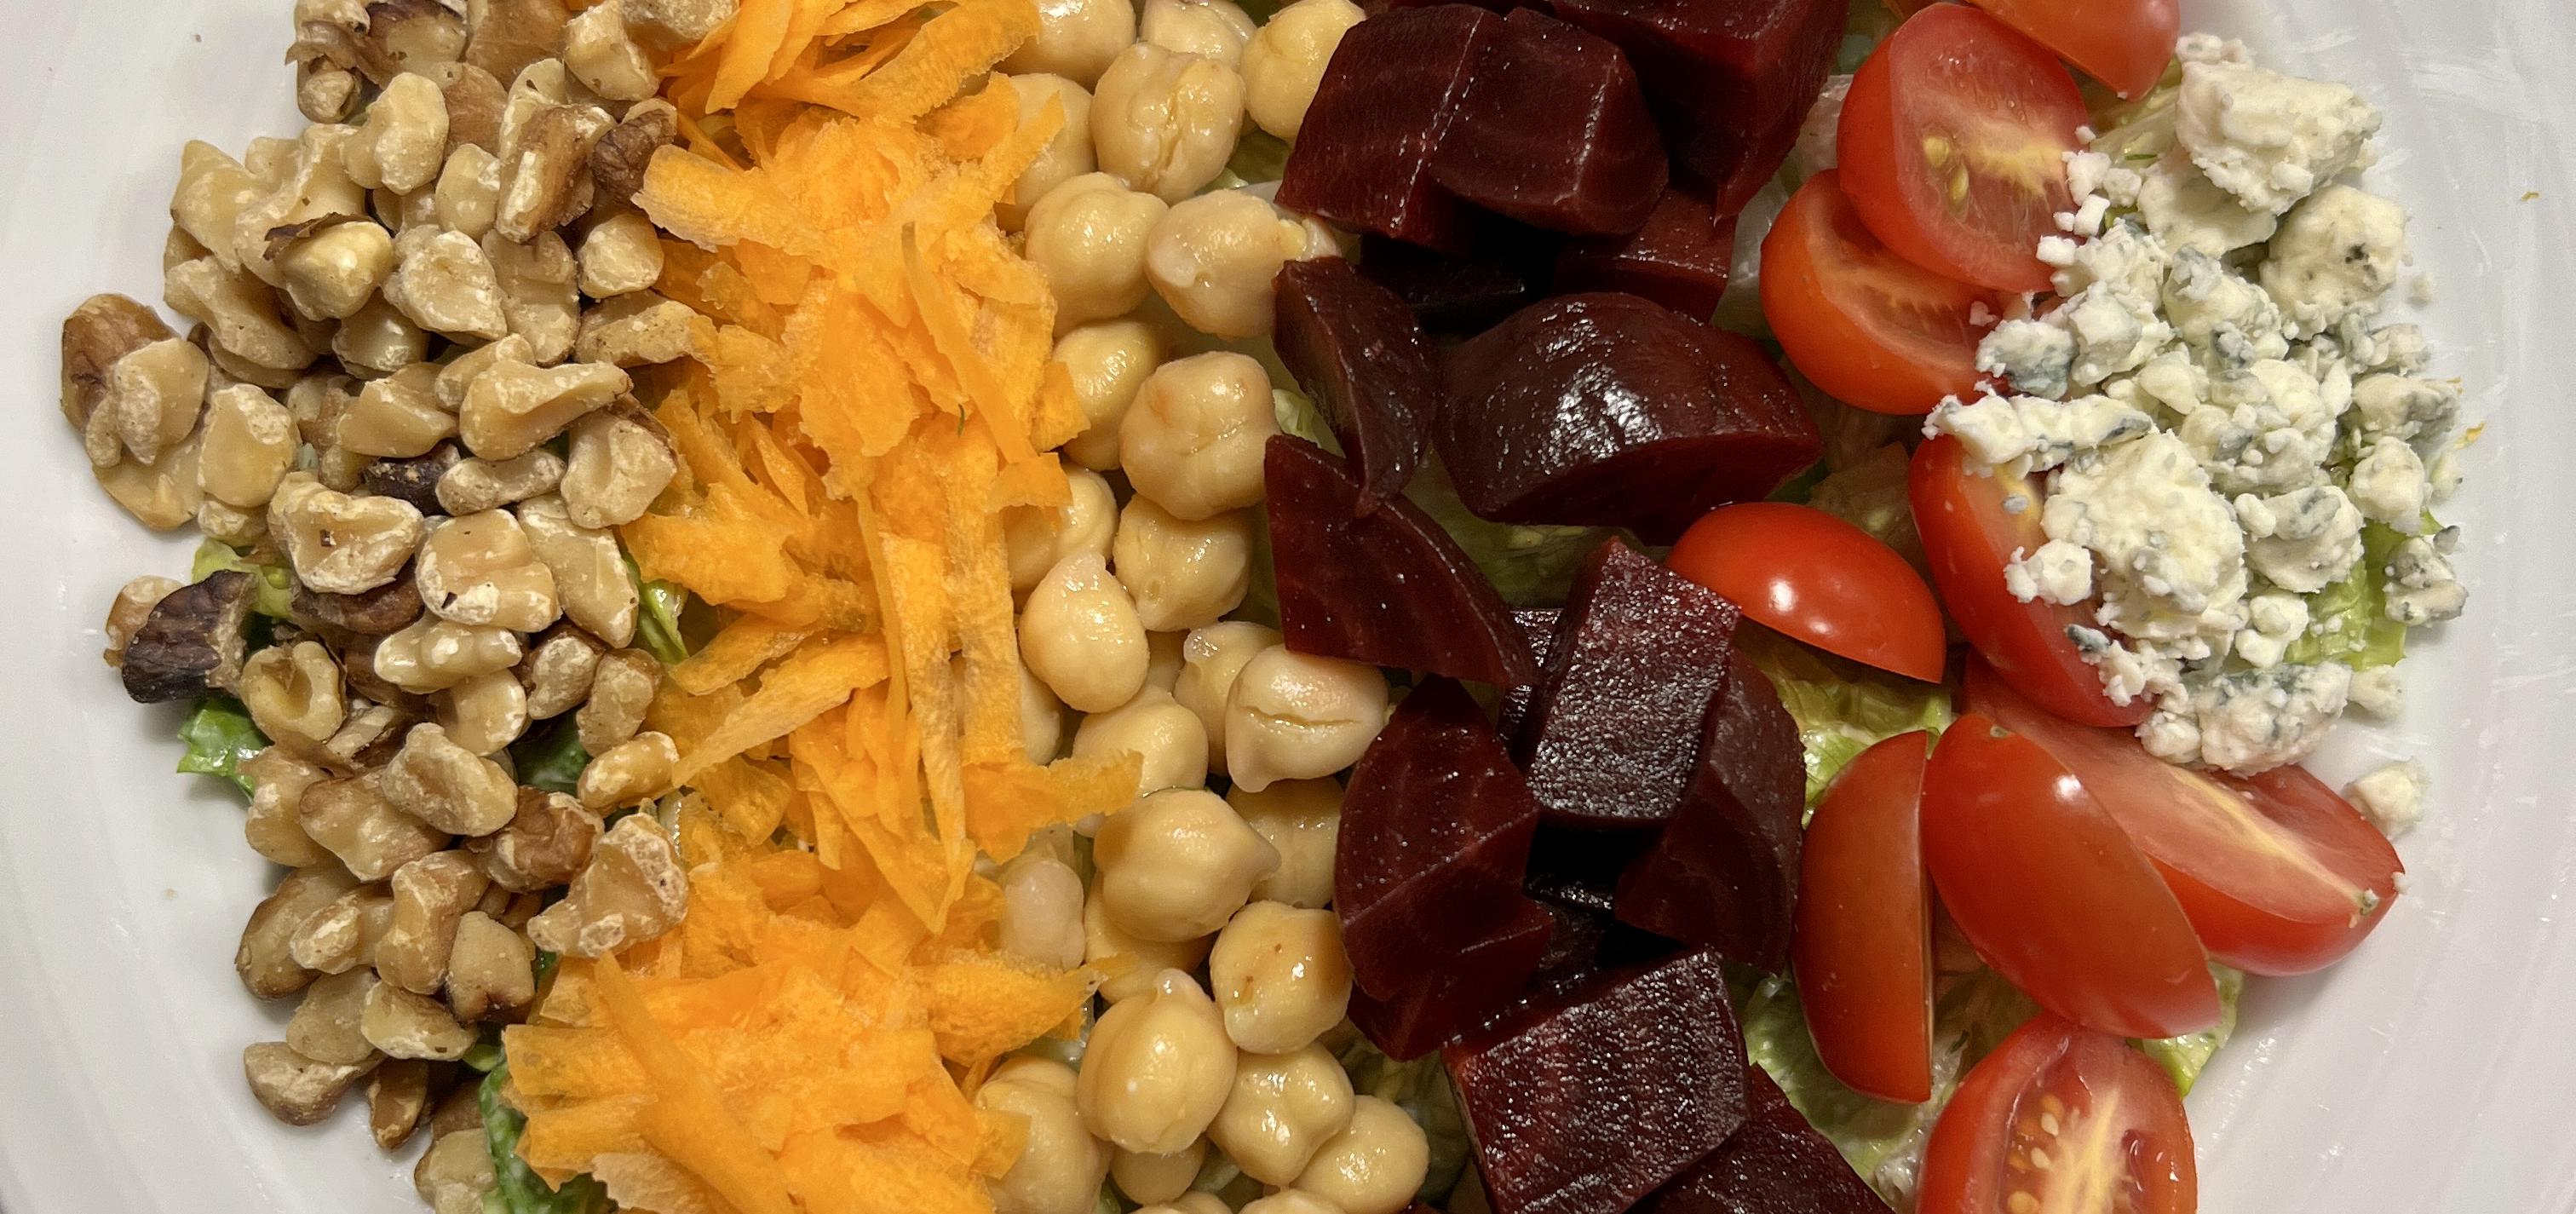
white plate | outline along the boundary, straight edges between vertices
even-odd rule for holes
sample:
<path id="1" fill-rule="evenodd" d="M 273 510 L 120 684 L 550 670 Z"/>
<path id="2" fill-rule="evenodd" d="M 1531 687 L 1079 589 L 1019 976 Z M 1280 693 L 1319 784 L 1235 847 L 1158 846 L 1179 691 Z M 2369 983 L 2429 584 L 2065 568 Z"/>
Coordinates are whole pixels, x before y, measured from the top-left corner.
<path id="1" fill-rule="evenodd" d="M 2378 186 L 2414 208 L 2418 266 L 2434 274 L 2437 371 L 2467 380 L 2473 414 L 2497 424 L 2470 456 L 2471 489 L 2446 511 L 2467 527 L 2472 613 L 2410 665 L 2412 708 L 2398 729 L 2342 736 L 2321 766 L 2341 777 L 2384 755 L 2420 755 L 2435 773 L 2432 820 L 2400 845 L 2413 873 L 2409 892 L 2358 956 L 2321 977 L 2255 985 L 2242 1034 L 2192 1100 L 2208 1210 L 2301 1214 L 2567 1210 L 2576 1207 L 2576 1142 L 2562 1115 L 2576 1080 L 2566 1009 L 2576 1005 L 2576 957 L 2557 918 L 2576 879 L 2576 822 L 2563 791 L 2576 743 L 2576 580 L 2576 433 L 2557 360 L 2576 354 L 2576 181 L 2563 150 L 2576 139 L 2576 6 L 2561 0 L 2183 0 L 2189 24 L 2247 36 L 2269 64 L 2355 82 L 2389 111 Z M 105 289 L 156 299 L 165 208 L 181 140 L 203 137 L 237 152 L 251 135 L 293 132 L 286 0 L 16 0 L 0 59 L 0 352 L 10 408 L 0 470 L 18 539 L 0 617 L 0 949 L 0 1203 L 14 1213 L 413 1211 L 405 1161 L 378 1154 L 352 1115 L 310 1132 L 281 1129 L 247 1096 L 237 1066 L 243 1043 L 277 1037 L 287 1008 L 255 1006 L 230 971 L 236 932 L 270 875 L 241 841 L 237 797 L 207 781 L 174 777 L 176 711 L 130 705 L 96 657 L 102 608 L 129 575 L 184 571 L 187 544 L 148 537 L 97 493 L 56 410 L 56 324 L 82 296 Z"/>

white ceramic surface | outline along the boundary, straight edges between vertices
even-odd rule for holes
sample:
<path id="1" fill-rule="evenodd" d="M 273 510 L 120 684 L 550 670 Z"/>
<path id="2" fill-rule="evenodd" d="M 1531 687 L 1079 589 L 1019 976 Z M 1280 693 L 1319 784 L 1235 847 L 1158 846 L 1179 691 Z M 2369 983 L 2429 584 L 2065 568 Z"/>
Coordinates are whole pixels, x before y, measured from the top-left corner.
<path id="1" fill-rule="evenodd" d="M 2342 735 L 2320 766 L 2342 777 L 2385 755 L 2421 755 L 2435 773 L 2432 819 L 2400 844 L 2413 876 L 2408 893 L 2362 952 L 2327 975 L 2254 986 L 2242 1034 L 2193 1099 L 2207 1211 L 2276 1214 L 2531 1214 L 2576 1210 L 2576 1138 L 2564 1113 L 2576 1088 L 2576 947 L 2560 921 L 2576 878 L 2576 831 L 2563 772 L 2576 747 L 2576 576 L 2576 433 L 2554 365 L 2576 353 L 2576 183 L 2565 148 L 2576 139 L 2576 7 L 2565 0 L 2183 0 L 2188 25 L 2246 36 L 2272 64 L 2355 82 L 2389 111 L 2377 186 L 2414 208 L 2418 267 L 2434 275 L 2437 370 L 2466 379 L 2474 414 L 2494 424 L 2470 457 L 2471 489 L 2446 511 L 2467 527 L 2472 613 L 2410 664 L 2412 708 L 2396 729 Z M 0 927 L 0 1204 L 13 1214 L 411 1211 L 407 1165 L 376 1153 L 353 1116 L 310 1131 L 281 1129 L 243 1091 L 237 1057 L 245 1041 L 276 1037 L 286 1009 L 255 1006 L 229 966 L 238 927 L 270 875 L 241 842 L 237 798 L 206 781 L 173 777 L 175 710 L 135 708 L 96 660 L 102 606 L 129 575 L 184 570 L 187 544 L 149 537 L 97 494 L 54 408 L 57 321 L 90 291 L 156 297 L 165 205 L 181 140 L 202 137 L 237 151 L 250 136 L 293 131 L 285 0 L 8 0 L 0 59 L 0 379 L 9 400 L 0 467 L 14 540 L 0 608 Z"/>

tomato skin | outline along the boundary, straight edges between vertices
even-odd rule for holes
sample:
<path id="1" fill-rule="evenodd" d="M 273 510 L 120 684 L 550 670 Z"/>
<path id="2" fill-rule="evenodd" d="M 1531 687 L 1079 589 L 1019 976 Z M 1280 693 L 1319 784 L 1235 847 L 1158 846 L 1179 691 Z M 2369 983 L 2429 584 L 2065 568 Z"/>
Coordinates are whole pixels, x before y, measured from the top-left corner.
<path id="1" fill-rule="evenodd" d="M 2197 1178 L 2192 1137 L 2180 1096 L 2162 1067 L 2117 1038 L 2081 1028 L 2044 1013 L 2024 1024 L 1972 1068 L 1932 1129 L 1920 1178 L 1917 1214 L 2012 1214 L 2014 1196 L 2029 1194 L 2025 1208 L 2052 1214 L 2099 1214 L 2116 1209 L 2138 1214 L 2194 1214 L 2197 1201 Z M 2032 1166 L 2032 1149 L 2046 1152 L 2048 1167 Z"/>
<path id="2" fill-rule="evenodd" d="M 1840 186 L 1840 174 L 1828 169 L 1803 183 L 1765 235 L 1758 288 L 1766 319 L 1794 366 L 1830 396 L 1866 410 L 1901 415 L 1925 414 L 1947 396 L 1971 397 L 1981 376 L 1975 366 L 1975 351 L 1983 332 L 1971 320 L 1979 304 L 1999 315 L 2007 304 L 2002 295 L 1938 276 L 1900 257 L 1871 233 Z"/>
<path id="3" fill-rule="evenodd" d="M 2341 796 L 2301 768 L 2290 765 L 2249 778 L 2177 767 L 2149 755 L 2129 732 L 2085 727 L 2057 719 L 2016 691 L 1980 659 L 1970 658 L 1965 681 L 1965 705 L 2039 744 L 2087 786 L 2161 874 L 2210 954 L 2229 965 L 2260 974 L 2305 974 L 2340 960 L 2374 929 L 2396 897 L 2402 862 L 2384 837 Z"/>
<path id="4" fill-rule="evenodd" d="M 2170 62 L 2181 25 L 2177 0 L 1971 0 L 1975 4 L 2043 44 L 2127 99 L 2134 99 L 2153 88 Z"/>
<path id="5" fill-rule="evenodd" d="M 1909 467 L 1909 498 L 1940 600 L 1976 651 L 2018 690 L 2061 718 L 2093 726 L 2133 726 L 2145 720 L 2152 707 L 2141 697 L 2124 706 L 2111 703 L 2095 667 L 2086 661 L 2069 636 L 2069 629 L 2095 627 L 2084 607 L 2017 601 L 2006 587 L 2004 571 L 2016 550 L 2033 551 L 2047 540 L 2039 525 L 2039 492 L 2032 484 L 2011 485 L 1975 470 L 1963 445 L 1945 434 L 1919 446 Z M 2007 495 L 2018 492 L 2030 503 L 2017 512 L 2005 508 Z"/>
<path id="6" fill-rule="evenodd" d="M 1918 1104 L 1931 1099 L 1932 1029 L 1929 892 L 1920 847 L 1920 799 L 1931 737 L 1924 730 L 1884 739 L 1852 759 L 1819 801 L 1805 835 L 1792 942 L 1792 972 L 1819 1057 L 1836 1078 L 1856 1090 L 1887 1101 Z"/>
<path id="7" fill-rule="evenodd" d="M 1676 544 L 1667 562 L 1673 570 L 1733 601 L 1750 619 L 1826 651 L 1919 680 L 1940 682 L 1946 664 L 1947 646 L 1938 604 L 1922 578 L 1894 550 L 1848 521 L 1806 505 L 1757 501 L 1716 509 L 1691 526 Z"/>
<path id="8" fill-rule="evenodd" d="M 2222 1007 L 2202 949 L 2176 898 L 2100 802 L 2036 741 L 1999 729 L 1990 718 L 1972 712 L 1945 731 L 1926 771 L 1921 829 L 1925 859 L 1943 903 L 1981 958 L 2045 1008 L 2083 1026 L 2126 1037 L 2159 1038 L 2200 1031 L 2218 1022 Z"/>
<path id="9" fill-rule="evenodd" d="M 1868 226 L 1887 246 L 1917 265 L 1960 281 L 1999 290 L 2033 293 L 2050 289 L 2051 269 L 2036 256 L 2041 238 L 2060 234 L 2053 216 L 2072 207 L 2062 156 L 2083 146 L 2077 134 L 2089 117 L 2074 79 L 2046 48 L 1981 10 L 1947 4 L 1924 7 L 1877 47 L 1854 76 L 1837 128 L 1837 156 L 1845 187 Z"/>

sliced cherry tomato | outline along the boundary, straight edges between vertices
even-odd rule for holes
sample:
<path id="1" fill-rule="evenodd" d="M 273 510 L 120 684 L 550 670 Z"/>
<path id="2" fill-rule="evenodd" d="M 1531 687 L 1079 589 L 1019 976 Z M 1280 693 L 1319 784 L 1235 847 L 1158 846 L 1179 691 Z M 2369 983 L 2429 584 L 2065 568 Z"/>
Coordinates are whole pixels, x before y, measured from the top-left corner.
<path id="1" fill-rule="evenodd" d="M 1688 528 L 1667 559 L 1671 569 L 1736 603 L 1748 618 L 1826 651 L 1916 679 L 1938 682 L 1943 677 L 1947 648 L 1939 606 L 1919 574 L 1891 548 L 1852 523 L 1812 507 L 1788 503 L 1758 502 L 1719 508 Z"/>
<path id="2" fill-rule="evenodd" d="M 1828 395 L 1862 408 L 1891 414 L 1922 414 L 1949 396 L 1971 396 L 1979 377 L 1974 354 L 1984 332 L 1973 320 L 1980 306 L 2000 314 L 2006 302 L 1999 294 L 1942 277 L 1902 258 L 1874 236 L 1841 188 L 1839 174 L 1828 170 L 1809 179 L 1792 198 L 1763 240 L 1759 287 L 1765 317 L 1794 365 Z"/>
<path id="3" fill-rule="evenodd" d="M 1968 283 L 2009 291 L 2041 291 L 2050 287 L 2050 268 L 2036 256 L 2041 238 L 2060 234 L 2053 217 L 2072 208 L 2063 155 L 2083 146 L 2078 134 L 2088 117 L 2077 83 L 2049 50 L 1985 12 L 1956 5 L 1935 5 L 1916 13 L 1875 49 L 1853 78 L 1837 128 L 1838 158 L 1844 186 L 1867 225 L 1890 249 L 1924 267 Z"/>
<path id="4" fill-rule="evenodd" d="M 2060 717 L 2094 726 L 2133 726 L 2147 719 L 2151 706 L 2141 697 L 2124 706 L 2111 703 L 2097 669 L 2083 658 L 2071 630 L 2095 630 L 2087 608 L 2016 599 L 2006 587 L 2005 570 L 2016 552 L 2034 551 L 2048 539 L 2040 528 L 2039 490 L 2028 482 L 2011 482 L 1974 468 L 1963 445 L 1944 435 L 1921 444 L 1909 468 L 1909 498 L 1940 599 L 1976 651 L 2021 692 Z M 2023 499 L 2019 510 L 2010 506 L 2013 497 Z"/>
<path id="5" fill-rule="evenodd" d="M 1970 1070 L 1929 1136 L 1919 1191 L 1918 1214 L 2194 1214 L 2198 1181 L 2193 1144 L 2181 1097 L 2163 1068 L 2119 1039 L 2042 1014 L 2020 1027 Z"/>
<path id="6" fill-rule="evenodd" d="M 2177 0 L 1973 0 L 1974 4 L 2035 39 L 2127 98 L 2135 99 L 2154 87 L 2171 61 L 2180 26 Z"/>
<path id="7" fill-rule="evenodd" d="M 1971 658 L 1966 681 L 1967 706 L 2043 746 L 2090 789 L 2161 873 L 2210 953 L 2230 965 L 2264 974 L 2304 974 L 2347 955 L 2375 927 L 2393 900 L 2402 863 L 2386 838 L 2341 797 L 2299 767 L 2283 767 L 2248 779 L 2178 767 L 2154 758 L 2127 731 L 2089 728 L 2058 719 L 2016 691 L 1981 660 Z"/>
<path id="8" fill-rule="evenodd" d="M 1878 742 L 1849 762 L 1818 803 L 1804 837 L 1792 945 L 1793 974 L 1819 1059 L 1845 1086 L 1885 1100 L 1917 1104 L 1931 1099 L 1931 1014 L 1928 889 L 1920 846 L 1920 800 L 1930 741 L 1926 731 L 1913 731 Z"/>
<path id="9" fill-rule="evenodd" d="M 1946 730 L 1928 766 L 1923 793 L 1922 832 L 1926 864 L 1944 905 L 1981 958 L 2045 1008 L 2086 1027 L 2130 1037 L 2159 1038 L 2200 1031 L 2216 1023 L 2222 1009 L 2203 951 L 2174 895 L 2098 799 L 2043 747 L 1972 712 Z"/>

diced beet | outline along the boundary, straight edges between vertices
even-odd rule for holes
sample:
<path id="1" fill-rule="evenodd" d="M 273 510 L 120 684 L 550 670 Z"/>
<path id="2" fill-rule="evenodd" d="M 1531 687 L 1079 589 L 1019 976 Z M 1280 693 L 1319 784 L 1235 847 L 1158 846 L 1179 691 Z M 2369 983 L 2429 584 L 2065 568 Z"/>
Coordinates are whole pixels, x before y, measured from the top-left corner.
<path id="1" fill-rule="evenodd" d="M 1513 619 L 1530 646 L 1533 660 L 1537 667 L 1545 668 L 1561 608 L 1523 608 L 1512 610 Z M 1528 685 L 1504 688 L 1499 705 L 1497 732 L 1507 741 L 1519 734 L 1534 688 Z"/>
<path id="2" fill-rule="evenodd" d="M 1421 973 L 1390 998 L 1382 999 L 1354 987 L 1349 1007 L 1350 1018 L 1375 1046 L 1396 1060 L 1408 1061 L 1440 1048 L 1514 1002 L 1550 950 L 1555 921 L 1541 906 L 1524 898 L 1487 930 L 1489 934 Z"/>
<path id="3" fill-rule="evenodd" d="M 1845 0 L 1552 0 L 1557 16 L 1620 44 L 1662 116 L 1675 158 L 1711 182 L 1719 211 L 1732 213 L 1777 171 L 1820 92 L 1849 15 Z"/>
<path id="4" fill-rule="evenodd" d="M 1265 451 L 1265 484 L 1283 633 L 1290 649 L 1506 686 L 1529 683 L 1537 672 L 1526 642 L 1491 583 L 1445 532 L 1413 503 L 1398 496 L 1364 516 L 1355 517 L 1362 501 L 1360 483 L 1346 464 L 1294 435 L 1275 435 Z"/>
<path id="5" fill-rule="evenodd" d="M 1398 294 L 1429 333 L 1469 334 L 1483 331 L 1538 298 L 1547 283 L 1545 259 L 1531 257 L 1532 248 L 1513 248 L 1498 240 L 1481 242 L 1477 250 L 1466 254 L 1448 254 L 1373 235 L 1362 237 L 1360 273 Z M 1525 244 L 1552 251 L 1552 243 L 1539 234 L 1523 229 L 1532 238 Z"/>
<path id="6" fill-rule="evenodd" d="M 1473 213 L 1433 181 L 1430 166 L 1476 71 L 1485 44 L 1502 22 L 1492 12 L 1462 3 L 1394 10 L 1353 27 L 1342 38 L 1326 68 L 1284 168 L 1276 202 L 1287 209 L 1326 218 L 1344 226 L 1438 248 L 1461 250 L 1473 239 Z"/>
<path id="7" fill-rule="evenodd" d="M 1766 676 L 1739 651 L 1733 655 L 1725 685 L 1710 703 L 1688 792 L 1652 847 L 1627 870 L 1617 886 L 1615 912 L 1622 922 L 1688 943 L 1707 946 L 1724 958 L 1776 973 L 1785 965 L 1798 875 L 1804 798 L 1803 750 L 1797 728 Z"/>
<path id="8" fill-rule="evenodd" d="M 1857 1174 L 1834 1145 L 1811 1125 L 1759 1066 L 1748 1066 L 1745 1079 L 1747 1120 L 1719 1149 L 1634 1207 L 1639 1214 L 1885 1214 L 1889 1207 Z"/>
<path id="9" fill-rule="evenodd" d="M 1611 538 L 1585 557 L 1552 644 L 1550 657 L 1515 749 L 1529 775 L 1529 787 L 1551 822 L 1568 827 L 1633 830 L 1658 828 L 1673 814 L 1687 788 L 1711 697 L 1724 681 L 1740 612 L 1722 597 L 1666 569 L 1620 540 Z"/>
<path id="10" fill-rule="evenodd" d="M 1538 812 L 1523 777 L 1469 695 L 1454 681 L 1433 678 L 1408 694 L 1356 766 L 1343 799 L 1333 888 L 1355 983 L 1380 999 L 1394 999 L 1417 987 L 1426 973 L 1455 968 L 1460 952 L 1526 921 L 1521 883 Z M 1508 979 L 1515 988 L 1528 972 L 1525 967 Z"/>
<path id="11" fill-rule="evenodd" d="M 1711 954 L 1693 953 L 1649 968 L 1616 974 L 1553 998 L 1532 1001 L 1444 1051 L 1495 1214 L 1617 1214 L 1701 1160 L 1740 1126 L 1745 1118 L 1745 1053 L 1719 961 Z"/>
<path id="12" fill-rule="evenodd" d="M 1733 213 L 1716 213 L 1706 183 L 1676 174 L 1638 231 L 1626 236 L 1596 237 L 1571 242 L 1559 253 L 1552 288 L 1558 292 L 1619 291 L 1645 297 L 1696 319 L 1710 318 L 1722 299 L 1731 275 L 1736 220 Z"/>
<path id="13" fill-rule="evenodd" d="M 1623 526 L 1636 530 L 1650 542 L 1668 542 L 1717 505 L 1762 497 L 1821 454 L 1821 438 L 1814 421 L 1776 364 L 1751 339 L 1720 331 L 1643 298 L 1617 293 L 1588 293 L 1548 299 L 1450 351 L 1445 368 L 1448 396 L 1434 434 L 1438 451 L 1466 506 L 1484 518 L 1507 523 Z"/>
<path id="14" fill-rule="evenodd" d="M 1452 195 L 1521 222 L 1549 230 L 1581 234 L 1626 234 L 1644 223 L 1666 181 L 1667 161 L 1661 136 L 1626 58 L 1612 42 L 1529 8 L 1512 10 L 1487 41 L 1472 84 L 1432 158 L 1433 175 Z"/>
<path id="15" fill-rule="evenodd" d="M 1366 513 L 1399 493 L 1427 455 L 1429 425 L 1441 399 L 1441 385 L 1435 352 L 1412 312 L 1395 292 L 1362 276 L 1340 257 L 1287 262 L 1276 275 L 1274 343 L 1283 362 L 1326 414 L 1361 481 L 1359 512 Z"/>
<path id="16" fill-rule="evenodd" d="M 1655 963 L 1687 949 L 1677 943 L 1619 923 L 1607 913 L 1539 898 L 1534 901 L 1552 920 L 1552 934 L 1528 985 L 1538 998 L 1558 994 L 1595 979 L 1605 972 Z"/>
<path id="17" fill-rule="evenodd" d="M 1543 819 L 1532 843 L 1531 860 L 1522 887 L 1533 898 L 1606 916 L 1615 910 L 1615 890 L 1624 872 L 1654 840 L 1650 832 L 1634 829 L 1603 830 L 1570 828 Z"/>

